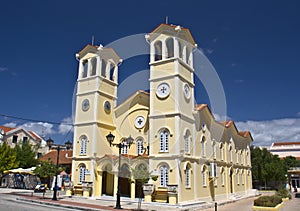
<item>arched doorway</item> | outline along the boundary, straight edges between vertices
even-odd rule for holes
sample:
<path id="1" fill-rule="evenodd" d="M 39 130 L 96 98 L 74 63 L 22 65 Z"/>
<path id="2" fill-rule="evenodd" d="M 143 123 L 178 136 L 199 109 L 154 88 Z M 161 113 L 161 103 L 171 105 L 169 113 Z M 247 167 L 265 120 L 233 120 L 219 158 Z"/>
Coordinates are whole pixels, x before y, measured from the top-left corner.
<path id="1" fill-rule="evenodd" d="M 135 197 L 138 198 L 144 198 L 143 187 L 144 182 L 145 184 L 145 178 L 149 177 L 148 176 L 148 169 L 144 163 L 140 163 L 135 169 L 134 175 L 135 181 Z"/>
<path id="2" fill-rule="evenodd" d="M 131 175 L 130 172 L 128 165 L 124 164 L 121 166 L 120 177 L 120 192 L 121 196 L 130 197 L 131 190 L 130 175 Z"/>
<path id="3" fill-rule="evenodd" d="M 113 168 L 109 165 L 107 165 L 106 167 L 105 165 L 104 171 L 102 173 L 102 195 L 108 195 L 113 196 L 114 184 L 114 176 L 111 171 L 112 169 Z"/>

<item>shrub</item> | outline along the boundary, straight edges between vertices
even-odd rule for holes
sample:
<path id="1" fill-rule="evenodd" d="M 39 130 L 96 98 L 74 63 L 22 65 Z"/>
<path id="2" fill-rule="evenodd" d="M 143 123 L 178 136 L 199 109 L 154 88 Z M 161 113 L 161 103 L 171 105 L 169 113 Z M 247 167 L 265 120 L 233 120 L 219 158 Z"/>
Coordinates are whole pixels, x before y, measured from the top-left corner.
<path id="1" fill-rule="evenodd" d="M 254 201 L 254 206 L 272 207 L 274 207 L 281 203 L 282 203 L 282 197 L 275 195 L 271 195 L 273 196 L 262 196 L 258 198 L 255 200 Z"/>
<path id="2" fill-rule="evenodd" d="M 280 189 L 277 193 L 276 191 L 276 196 L 278 196 L 282 198 L 287 198 L 291 199 L 292 197 L 290 193 L 289 193 L 287 189 Z"/>

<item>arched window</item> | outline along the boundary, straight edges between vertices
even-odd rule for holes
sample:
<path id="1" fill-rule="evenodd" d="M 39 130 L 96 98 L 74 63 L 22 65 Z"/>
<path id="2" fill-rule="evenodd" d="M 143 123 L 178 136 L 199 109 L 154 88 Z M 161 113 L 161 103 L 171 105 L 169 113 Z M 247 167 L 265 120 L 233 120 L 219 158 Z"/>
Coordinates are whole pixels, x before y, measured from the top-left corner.
<path id="1" fill-rule="evenodd" d="M 202 186 L 206 187 L 207 185 L 207 170 L 206 166 L 203 166 L 202 171 Z"/>
<path id="2" fill-rule="evenodd" d="M 161 41 L 157 41 L 154 45 L 155 49 L 155 61 L 162 60 L 162 43 Z"/>
<path id="3" fill-rule="evenodd" d="M 220 143 L 219 147 L 220 149 L 220 160 L 224 160 L 223 151 L 224 150 L 223 143 Z"/>
<path id="4" fill-rule="evenodd" d="M 205 151 L 206 149 L 205 150 L 206 141 L 204 136 L 203 135 L 201 142 L 201 151 L 202 155 L 201 153 L 202 157 L 205 157 L 206 153 Z"/>
<path id="5" fill-rule="evenodd" d="M 221 185 L 224 186 L 225 184 L 225 174 L 224 167 L 221 167 L 220 172 Z"/>
<path id="6" fill-rule="evenodd" d="M 106 61 L 102 59 L 101 62 L 102 60 L 101 64 L 102 62 L 101 67 L 101 76 L 106 77 L 106 70 L 107 62 Z"/>
<path id="7" fill-rule="evenodd" d="M 189 48 L 190 47 L 186 47 L 186 56 L 185 60 L 187 64 L 190 64 L 190 58 L 191 54 L 190 56 L 191 52 Z"/>
<path id="8" fill-rule="evenodd" d="M 240 179 L 239 170 L 237 168 L 236 173 L 237 185 L 241 184 L 240 183 Z"/>
<path id="9" fill-rule="evenodd" d="M 231 144 L 229 147 L 229 162 L 233 162 L 233 150 Z"/>
<path id="10" fill-rule="evenodd" d="M 167 129 L 163 129 L 160 133 L 160 152 L 168 152 L 168 148 L 169 136 L 169 131 Z"/>
<path id="11" fill-rule="evenodd" d="M 79 182 L 81 183 L 85 181 L 86 169 L 86 167 L 83 163 L 81 166 L 80 164 L 79 171 Z"/>
<path id="12" fill-rule="evenodd" d="M 241 176 L 241 182 L 243 186 L 244 184 L 244 170 L 241 170 L 240 174 Z"/>
<path id="13" fill-rule="evenodd" d="M 191 185 L 191 168 L 190 164 L 187 164 L 185 171 L 185 180 L 186 186 L 188 189 Z"/>
<path id="14" fill-rule="evenodd" d="M 212 156 L 214 160 L 216 157 L 216 143 L 214 140 L 212 143 Z"/>
<path id="15" fill-rule="evenodd" d="M 160 167 L 160 186 L 165 187 L 168 185 L 168 174 L 169 170 L 167 166 L 165 165 L 164 165 Z"/>
<path id="16" fill-rule="evenodd" d="M 137 155 L 142 155 L 144 153 L 143 140 L 144 139 L 138 139 L 136 143 L 138 144 L 136 144 L 137 148 Z"/>
<path id="17" fill-rule="evenodd" d="M 88 67 L 88 60 L 85 60 L 82 62 L 83 68 L 82 78 L 86 78 L 87 77 Z"/>
<path id="18" fill-rule="evenodd" d="M 183 50 L 182 45 L 180 41 L 178 41 L 178 46 L 179 50 L 178 48 L 179 52 L 179 58 L 181 58 L 182 60 Z"/>
<path id="19" fill-rule="evenodd" d="M 80 155 L 85 155 L 87 152 L 87 137 L 86 136 L 82 136 L 80 139 Z"/>
<path id="20" fill-rule="evenodd" d="M 169 38 L 166 40 L 167 52 L 167 58 L 171 58 L 174 57 L 174 42 L 173 38 Z"/>
<path id="21" fill-rule="evenodd" d="M 110 63 L 110 73 L 109 71 L 110 74 L 109 79 L 113 81 L 114 79 L 113 75 L 114 77 L 115 65 L 112 63 Z"/>
<path id="22" fill-rule="evenodd" d="M 191 138 L 189 130 L 187 130 L 184 136 L 185 146 L 185 153 L 187 154 L 191 153 L 190 152 L 191 145 L 190 147 Z"/>
<path id="23" fill-rule="evenodd" d="M 91 71 L 90 75 L 92 76 L 96 75 L 97 62 L 97 58 L 92 58 L 91 61 Z"/>

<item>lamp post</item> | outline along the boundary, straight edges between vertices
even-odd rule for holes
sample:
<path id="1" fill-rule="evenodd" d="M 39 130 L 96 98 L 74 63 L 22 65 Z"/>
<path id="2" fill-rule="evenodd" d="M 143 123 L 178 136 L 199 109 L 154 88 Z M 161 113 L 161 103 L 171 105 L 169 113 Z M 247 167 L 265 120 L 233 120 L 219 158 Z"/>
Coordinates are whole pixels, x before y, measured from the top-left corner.
<path id="1" fill-rule="evenodd" d="M 118 171 L 118 176 L 117 193 L 117 198 L 116 205 L 115 209 L 123 209 L 121 208 L 120 199 L 120 180 L 121 162 L 121 149 L 126 146 L 128 146 L 130 149 L 131 144 L 133 144 L 134 139 L 130 136 L 127 138 L 122 138 L 120 141 L 120 143 L 112 143 L 114 140 L 115 136 L 110 132 L 106 137 L 106 138 L 110 145 L 110 147 L 113 146 L 117 147 L 119 150 L 119 157 L 118 164 L 119 162 Z"/>
<path id="2" fill-rule="evenodd" d="M 55 182 L 53 192 L 53 196 L 52 200 L 55 200 L 56 202 L 57 198 L 57 188 L 58 190 L 57 183 L 57 179 L 59 164 L 59 158 L 60 150 L 60 146 L 58 146 L 55 148 L 57 151 L 57 156 L 56 165 L 56 169 Z M 49 148 L 49 150 L 52 146 L 54 142 L 50 137 L 46 142 Z"/>

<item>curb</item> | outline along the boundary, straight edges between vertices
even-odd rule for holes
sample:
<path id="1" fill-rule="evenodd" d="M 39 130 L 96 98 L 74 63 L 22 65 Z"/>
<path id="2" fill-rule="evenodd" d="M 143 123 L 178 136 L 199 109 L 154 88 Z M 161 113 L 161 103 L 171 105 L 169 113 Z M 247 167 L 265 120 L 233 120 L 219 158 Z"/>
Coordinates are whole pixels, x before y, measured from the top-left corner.
<path id="1" fill-rule="evenodd" d="M 100 209 L 92 208 L 88 207 L 90 208 L 85 207 L 72 205 L 57 203 L 53 203 L 45 201 L 36 200 L 23 198 L 16 198 L 16 200 L 21 201 L 37 204 L 42 204 L 52 206 L 58 207 L 57 206 L 61 207 L 66 208 L 77 210 L 90 211 L 105 211 L 105 209 Z M 107 210 L 109 210 L 108 208 Z"/>

